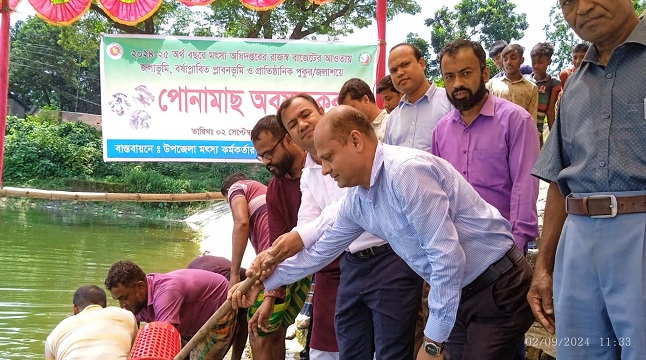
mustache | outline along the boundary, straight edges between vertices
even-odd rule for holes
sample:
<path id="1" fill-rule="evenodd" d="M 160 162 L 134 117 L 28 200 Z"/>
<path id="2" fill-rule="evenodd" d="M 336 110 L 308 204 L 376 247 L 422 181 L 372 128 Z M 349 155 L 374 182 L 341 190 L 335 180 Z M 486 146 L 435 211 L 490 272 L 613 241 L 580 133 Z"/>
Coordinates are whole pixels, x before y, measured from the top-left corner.
<path id="1" fill-rule="evenodd" d="M 467 92 L 471 95 L 473 95 L 472 91 L 464 86 L 459 86 L 461 87 L 456 88 L 455 87 L 451 93 L 454 97 L 455 96 L 457 92 L 463 91 Z"/>

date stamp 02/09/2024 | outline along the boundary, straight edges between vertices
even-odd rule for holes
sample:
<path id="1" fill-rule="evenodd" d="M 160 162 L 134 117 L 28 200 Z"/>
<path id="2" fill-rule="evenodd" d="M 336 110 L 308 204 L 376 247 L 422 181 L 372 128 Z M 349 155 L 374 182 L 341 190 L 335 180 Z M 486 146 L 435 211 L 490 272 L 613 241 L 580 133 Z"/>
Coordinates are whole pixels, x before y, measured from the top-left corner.
<path id="1" fill-rule="evenodd" d="M 626 347 L 631 345 L 631 339 L 628 337 L 621 337 L 617 338 L 613 337 L 601 337 L 597 338 L 579 337 L 563 337 L 559 338 L 553 337 L 548 338 L 542 337 L 535 337 L 531 336 L 525 338 L 525 345 L 533 347 L 547 346 L 558 347 L 586 347 L 590 346 L 609 347 Z"/>

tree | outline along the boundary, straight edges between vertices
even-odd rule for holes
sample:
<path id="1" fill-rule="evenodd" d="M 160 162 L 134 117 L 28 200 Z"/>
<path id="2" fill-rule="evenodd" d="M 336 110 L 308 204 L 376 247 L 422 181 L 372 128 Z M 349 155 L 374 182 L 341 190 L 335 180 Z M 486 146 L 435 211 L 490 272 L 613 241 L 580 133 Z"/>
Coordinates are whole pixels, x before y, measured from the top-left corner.
<path id="1" fill-rule="evenodd" d="M 135 34 L 174 33 L 183 33 L 189 35 L 186 30 L 192 27 L 195 34 L 201 34 L 225 37 L 259 38 L 279 38 L 300 39 L 316 35 L 326 35 L 334 37 L 353 33 L 353 28 L 364 28 L 371 24 L 376 15 L 376 0 L 337 0 L 320 6 L 307 0 L 288 0 L 272 10 L 257 12 L 243 7 L 238 0 L 217 0 L 210 5 L 211 14 L 197 14 L 178 2 L 165 1 L 159 11 L 151 18 L 135 26 L 117 24 L 113 25 L 122 32 Z M 415 0 L 388 0 L 387 18 L 391 20 L 394 15 L 402 13 L 417 14 L 422 10 Z M 111 22 L 110 17 L 94 2 L 90 10 Z M 199 21 L 194 21 L 197 15 Z"/>
<path id="2" fill-rule="evenodd" d="M 307 0 L 288 0 L 271 11 L 257 12 L 242 7 L 239 0 L 218 0 L 211 4 L 213 15 L 210 20 L 217 30 L 216 34 L 229 37 L 301 39 L 317 35 L 324 35 L 334 38 L 352 33 L 354 28 L 364 28 L 370 25 L 376 17 L 376 0 L 338 0 L 322 5 L 317 5 Z M 391 20 L 394 15 L 403 13 L 415 15 L 422 10 L 415 0 L 388 0 L 387 18 Z"/>
<path id="3" fill-rule="evenodd" d="M 429 61 L 431 58 L 431 51 L 429 42 L 424 39 L 420 37 L 418 33 L 409 33 L 406 38 L 406 42 L 409 43 L 414 44 L 420 51 L 425 60 L 427 61 L 425 70 L 427 75 L 431 75 L 431 65 Z"/>
<path id="4" fill-rule="evenodd" d="M 525 13 L 516 14 L 515 10 L 516 5 L 509 0 L 463 0 L 456 5 L 454 11 L 445 6 L 435 12 L 434 17 L 425 20 L 425 25 L 431 28 L 431 46 L 432 52 L 436 57 L 445 44 L 457 38 L 463 38 L 481 42 L 486 49 L 497 40 L 505 40 L 509 43 L 513 40 L 522 38 L 528 26 Z M 439 65 L 436 58 L 429 58 L 431 76 L 439 76 Z"/>
<path id="5" fill-rule="evenodd" d="M 11 31 L 12 39 L 12 46 L 10 60 L 9 86 L 13 93 L 30 106 L 37 106 L 83 112 L 100 113 L 100 91 L 98 53 L 98 44 L 93 49 L 90 43 L 90 51 L 97 52 L 86 61 L 80 53 L 63 46 L 59 43 L 62 28 L 49 25 L 39 18 L 31 18 L 25 22 L 17 22 Z"/>
<path id="6" fill-rule="evenodd" d="M 633 2 L 633 4 L 636 10 L 638 15 L 643 15 L 646 10 L 646 0 L 632 0 Z"/>
<path id="7" fill-rule="evenodd" d="M 552 21 L 543 28 L 546 34 L 546 39 L 554 45 L 555 51 L 550 69 L 553 73 L 569 66 L 571 61 L 571 52 L 574 45 L 583 42 L 568 25 L 564 18 L 559 4 L 557 2 L 550 10 L 549 16 Z M 632 0 L 637 13 L 640 14 L 646 9 L 646 0 Z"/>

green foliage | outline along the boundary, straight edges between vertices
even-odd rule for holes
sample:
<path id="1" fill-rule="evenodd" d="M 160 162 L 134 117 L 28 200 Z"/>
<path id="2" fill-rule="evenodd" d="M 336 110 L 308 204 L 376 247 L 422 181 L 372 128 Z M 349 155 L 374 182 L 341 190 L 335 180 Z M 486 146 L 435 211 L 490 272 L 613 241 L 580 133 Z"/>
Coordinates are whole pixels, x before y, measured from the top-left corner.
<path id="1" fill-rule="evenodd" d="M 433 18 L 425 19 L 425 25 L 431 27 L 431 49 L 433 54 L 437 55 L 445 44 L 457 38 L 463 38 L 481 42 L 486 49 L 498 40 L 505 40 L 509 43 L 513 40 L 522 38 L 528 26 L 525 13 L 516 14 L 515 10 L 516 5 L 509 0 L 463 0 L 452 10 L 445 6 L 436 11 Z M 439 74 L 439 65 L 436 58 L 429 58 L 430 71 L 429 75 L 436 78 Z"/>
<path id="2" fill-rule="evenodd" d="M 486 64 L 489 69 L 490 73 L 490 78 L 492 77 L 501 71 L 503 70 L 498 68 L 493 60 L 494 59 L 487 58 L 486 60 Z"/>
<path id="3" fill-rule="evenodd" d="M 643 15 L 646 10 L 646 0 L 632 0 L 634 6 L 638 15 Z"/>
<path id="4" fill-rule="evenodd" d="M 67 190 L 65 184 L 67 179 L 80 179 L 122 184 L 126 192 L 137 193 L 192 193 L 212 191 L 218 191 L 224 178 L 233 172 L 242 172 L 257 180 L 266 184 L 271 177 L 270 173 L 259 164 L 221 163 L 105 163 L 102 159 L 102 142 L 101 133 L 92 127 L 82 123 L 63 122 L 46 111 L 39 115 L 21 119 L 14 117 L 8 117 L 4 174 L 5 183 L 22 186 L 32 186 L 36 185 L 55 190 Z"/>
<path id="5" fill-rule="evenodd" d="M 413 44 L 419 49 L 426 62 L 425 74 L 426 73 L 428 77 L 432 74 L 432 70 L 430 62 L 432 58 L 431 52 L 430 45 L 426 40 L 420 37 L 418 33 L 408 33 L 406 38 L 406 42 Z M 436 79 L 440 78 L 440 76 L 437 76 Z"/>
<path id="6" fill-rule="evenodd" d="M 583 42 L 571 29 L 565 20 L 561 11 L 560 5 L 557 3 L 550 9 L 549 18 L 552 19 L 550 23 L 546 24 L 543 29 L 545 31 L 547 41 L 554 45 L 555 51 L 552 59 L 552 63 L 549 69 L 552 73 L 557 74 L 560 70 L 570 66 L 571 60 L 571 52 L 573 47 L 577 44 Z"/>
<path id="7" fill-rule="evenodd" d="M 25 181 L 36 178 L 44 179 L 51 178 L 64 178 L 74 175 L 82 178 L 91 175 L 99 165 L 102 155 L 100 150 L 101 140 L 98 131 L 86 125 L 73 123 L 63 123 L 56 119 L 45 117 L 30 117 L 26 119 L 8 118 L 5 149 L 4 178 L 8 181 Z"/>
<path id="8" fill-rule="evenodd" d="M 373 22 L 376 16 L 376 0 L 338 0 L 322 5 L 317 5 L 307 0 L 288 0 L 271 11 L 256 12 L 240 6 L 240 0 L 218 0 L 209 5 L 214 12 L 209 21 L 217 30 L 216 34 L 220 36 L 254 38 L 279 38 L 300 39 L 317 35 L 325 35 L 332 38 L 353 33 L 353 28 L 365 28 Z M 422 10 L 415 0 L 388 0 L 387 18 L 391 20 L 394 15 L 403 13 L 415 15 Z"/>
<path id="9" fill-rule="evenodd" d="M 18 21 L 12 28 L 12 47 L 10 57 L 9 85 L 12 92 L 30 106 L 35 106 L 90 113 L 100 113 L 100 94 L 98 48 L 98 37 L 92 42 L 80 31 L 76 32 L 79 38 L 75 40 L 78 46 L 72 47 L 68 44 L 61 41 L 62 33 L 71 31 L 63 27 L 57 27 L 49 25 L 39 18 L 32 18 L 24 22 Z"/>

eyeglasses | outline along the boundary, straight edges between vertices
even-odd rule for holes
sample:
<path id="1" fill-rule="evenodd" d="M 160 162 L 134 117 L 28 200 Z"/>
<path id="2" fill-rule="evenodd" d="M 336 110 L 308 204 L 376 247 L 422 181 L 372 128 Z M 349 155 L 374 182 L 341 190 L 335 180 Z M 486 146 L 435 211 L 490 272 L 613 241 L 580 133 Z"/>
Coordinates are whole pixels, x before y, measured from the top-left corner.
<path id="1" fill-rule="evenodd" d="M 273 158 L 273 153 L 276 148 L 282 141 L 285 137 L 287 135 L 283 135 L 273 147 L 269 151 L 262 154 L 260 154 L 256 155 L 256 159 L 259 161 L 261 161 L 264 159 L 268 160 L 272 160 Z"/>

